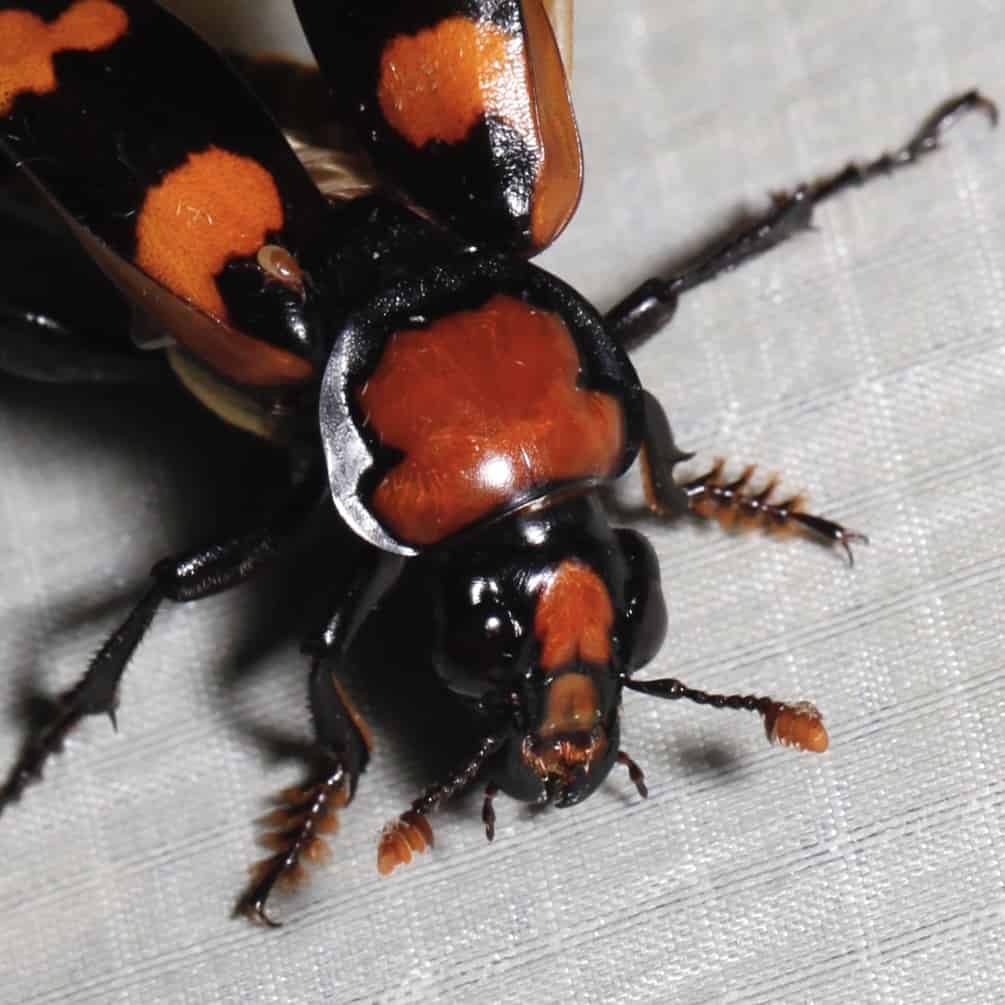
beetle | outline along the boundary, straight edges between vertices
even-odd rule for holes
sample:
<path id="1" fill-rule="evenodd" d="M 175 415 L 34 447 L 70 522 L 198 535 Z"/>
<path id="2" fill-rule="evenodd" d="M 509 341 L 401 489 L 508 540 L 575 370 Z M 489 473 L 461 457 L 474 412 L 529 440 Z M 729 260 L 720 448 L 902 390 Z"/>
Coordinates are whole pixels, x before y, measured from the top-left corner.
<path id="1" fill-rule="evenodd" d="M 548 19 L 570 8 L 537 0 L 430 0 L 424 5 L 296 2 L 301 23 L 336 96 L 333 115 L 358 139 L 348 155 L 317 156 L 309 173 L 252 90 L 184 24 L 148 0 L 44 0 L 0 5 L 0 146 L 137 313 L 129 334 L 223 420 L 287 448 L 293 474 L 287 499 L 264 525 L 155 565 L 150 586 L 43 728 L 29 737 L 0 794 L 0 811 L 15 801 L 85 715 L 114 713 L 123 671 L 164 601 L 189 602 L 235 586 L 266 568 L 315 516 L 346 527 L 360 543 L 359 561 L 321 624 L 306 637 L 310 707 L 322 767 L 269 817 L 274 855 L 260 864 L 239 909 L 262 922 L 275 883 L 298 878 L 354 792 L 372 751 L 369 731 L 337 679 L 370 612 L 394 589 L 408 590 L 433 624 L 430 685 L 455 695 L 482 737 L 468 757 L 384 831 L 377 867 L 387 873 L 432 842 L 429 813 L 480 775 L 487 783 L 482 813 L 487 836 L 493 839 L 496 795 L 566 807 L 588 798 L 619 763 L 644 797 L 643 772 L 620 746 L 620 699 L 624 690 L 759 713 L 771 740 L 818 752 L 828 745 L 820 714 L 809 702 L 703 692 L 676 679 L 638 680 L 664 640 L 667 619 L 655 553 L 641 533 L 611 526 L 598 493 L 639 459 L 647 502 L 657 514 L 740 520 L 804 532 L 846 552 L 865 537 L 752 483 L 752 469 L 727 480 L 720 465 L 689 481 L 674 475 L 684 459 L 660 402 L 642 388 L 626 352 L 670 321 L 681 295 L 808 227 L 815 206 L 843 190 L 910 165 L 931 151 L 958 114 L 978 109 L 995 121 L 995 106 L 975 90 L 936 108 L 903 147 L 777 197 L 769 212 L 670 277 L 649 279 L 602 316 L 578 293 L 528 260 L 558 237 L 579 200 L 583 166 L 561 50 Z M 83 344 L 55 307 L 25 302 L 36 291 L 17 288 L 4 294 L 3 368 L 23 375 L 71 380 L 126 378 L 144 367 L 125 346 Z"/>

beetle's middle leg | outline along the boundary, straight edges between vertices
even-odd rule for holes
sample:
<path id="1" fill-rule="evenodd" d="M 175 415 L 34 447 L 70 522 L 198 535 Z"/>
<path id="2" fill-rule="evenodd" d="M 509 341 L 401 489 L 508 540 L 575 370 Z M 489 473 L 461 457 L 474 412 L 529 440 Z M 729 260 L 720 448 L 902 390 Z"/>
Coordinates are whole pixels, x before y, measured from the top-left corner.
<path id="1" fill-rule="evenodd" d="M 107 639 L 78 683 L 58 697 L 55 717 L 28 737 L 19 757 L 0 790 L 0 812 L 17 799 L 30 784 L 39 778 L 47 758 L 61 749 L 66 738 L 86 716 L 108 714 L 114 724 L 118 688 L 129 661 L 145 635 L 162 601 L 189 602 L 238 586 L 272 561 L 328 495 L 320 472 L 314 472 L 295 488 L 287 501 L 263 527 L 191 554 L 162 560 L 152 570 L 153 583 L 120 627 Z"/>
<path id="2" fill-rule="evenodd" d="M 667 415 L 659 402 L 650 392 L 644 392 L 645 421 L 641 465 L 644 490 L 648 508 L 661 515 L 675 516 L 687 513 L 704 518 L 715 518 L 724 523 L 798 529 L 817 538 L 825 543 L 841 547 L 853 565 L 852 543 L 867 543 L 867 537 L 827 518 L 804 512 L 802 498 L 798 495 L 779 501 L 773 499 L 778 480 L 772 478 L 756 490 L 750 486 L 755 468 L 748 465 L 736 479 L 728 481 L 723 478 L 724 461 L 717 460 L 711 469 L 691 480 L 679 482 L 672 477 L 675 464 L 691 459 L 693 455 L 682 451 L 676 446 Z"/>
<path id="3" fill-rule="evenodd" d="M 993 125 L 997 123 L 997 107 L 975 89 L 946 101 L 933 111 L 904 145 L 865 163 L 852 162 L 841 170 L 816 182 L 798 186 L 790 192 L 775 196 L 771 209 L 725 242 L 702 254 L 668 278 L 651 278 L 640 285 L 605 315 L 605 325 L 610 335 L 624 345 L 637 345 L 662 328 L 673 316 L 680 295 L 762 254 L 795 234 L 810 228 L 814 209 L 825 201 L 849 188 L 861 186 L 875 178 L 890 175 L 915 163 L 938 148 L 942 135 L 961 115 L 975 110 L 984 113 Z"/>
<path id="4" fill-rule="evenodd" d="M 309 638 L 303 649 L 313 657 L 309 681 L 309 702 L 315 735 L 318 763 L 305 785 L 281 793 L 279 807 L 261 821 L 270 829 L 259 841 L 275 853 L 251 867 L 252 883 L 236 904 L 236 913 L 273 927 L 277 925 L 266 913 L 266 903 L 275 885 L 295 885 L 305 876 L 304 862 L 320 862 L 328 855 L 321 835 L 335 831 L 338 823 L 333 811 L 353 800 L 358 780 L 373 748 L 369 730 L 337 680 L 336 673 L 345 662 L 360 628 L 383 595 L 393 586 L 404 567 L 404 558 L 369 547 L 345 589 L 340 591 L 333 614 L 320 632 Z"/>

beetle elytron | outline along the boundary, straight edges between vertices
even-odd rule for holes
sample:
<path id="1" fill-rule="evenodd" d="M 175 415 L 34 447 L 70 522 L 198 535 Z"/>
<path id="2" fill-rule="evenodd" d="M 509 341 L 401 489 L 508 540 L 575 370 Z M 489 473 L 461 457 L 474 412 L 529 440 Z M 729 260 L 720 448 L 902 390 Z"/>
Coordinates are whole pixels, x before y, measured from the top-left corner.
<path id="1" fill-rule="evenodd" d="M 622 689 L 759 712 L 771 738 L 809 750 L 825 750 L 828 737 L 812 704 L 697 691 L 674 679 L 636 680 L 663 640 L 667 622 L 655 553 L 640 533 L 611 527 L 596 493 L 640 457 L 647 500 L 659 514 L 731 515 L 803 530 L 847 551 L 862 536 L 749 485 L 750 472 L 726 482 L 720 466 L 691 481 L 674 480 L 683 459 L 660 404 L 643 390 L 624 349 L 669 322 L 681 294 L 807 227 L 815 204 L 850 186 L 910 164 L 935 147 L 944 128 L 963 110 L 995 108 L 975 91 L 939 107 L 903 148 L 782 196 L 762 219 L 670 278 L 649 280 L 603 317 L 573 289 L 526 261 L 557 237 L 577 207 L 582 175 L 579 141 L 553 22 L 571 17 L 571 3 L 530 0 L 296 0 L 299 17 L 333 93 L 333 116 L 356 135 L 357 147 L 335 155 L 306 149 L 310 174 L 252 91 L 217 54 L 172 15 L 146 0 L 41 0 L 0 4 L 0 148 L 18 174 L 29 178 L 136 312 L 133 340 L 158 352 L 185 387 L 228 422 L 287 446 L 298 464 L 287 501 L 264 526 L 155 565 L 150 587 L 43 729 L 31 735 L 0 794 L 0 810 L 17 798 L 82 717 L 114 711 L 121 675 L 163 601 L 192 601 L 236 585 L 263 569 L 317 512 L 344 523 L 365 545 L 364 555 L 324 624 L 308 637 L 310 709 L 324 769 L 272 816 L 274 856 L 261 864 L 240 907 L 260 920 L 275 882 L 297 877 L 333 823 L 332 809 L 351 800 L 370 753 L 369 732 L 335 679 L 365 619 L 390 588 L 407 582 L 436 625 L 430 659 L 442 685 L 465 700 L 484 738 L 452 775 L 429 789 L 383 834 L 377 864 L 386 873 L 432 841 L 427 813 L 480 774 L 487 782 L 483 819 L 491 840 L 497 791 L 525 801 L 569 806 L 589 796 L 619 762 L 644 796 L 642 771 L 619 746 Z M 132 366 L 136 348 L 84 345 L 51 304 L 40 309 L 14 290 L 3 294 L 2 366 L 21 375 L 67 380 L 117 379 Z"/>

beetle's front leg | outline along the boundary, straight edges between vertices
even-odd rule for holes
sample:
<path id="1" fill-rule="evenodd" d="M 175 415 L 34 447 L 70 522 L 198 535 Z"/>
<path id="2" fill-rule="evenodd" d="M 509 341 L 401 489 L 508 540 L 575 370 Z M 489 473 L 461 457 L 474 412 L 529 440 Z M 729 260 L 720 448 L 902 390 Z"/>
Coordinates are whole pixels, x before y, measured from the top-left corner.
<path id="1" fill-rule="evenodd" d="M 814 208 L 848 188 L 861 186 L 878 177 L 891 175 L 912 164 L 938 148 L 941 136 L 961 115 L 975 110 L 984 113 L 993 125 L 997 123 L 998 112 L 995 105 L 975 89 L 946 101 L 930 114 L 906 143 L 891 153 L 885 153 L 865 163 L 851 162 L 841 170 L 816 182 L 797 186 L 792 192 L 776 195 L 770 209 L 723 242 L 701 253 L 671 277 L 647 279 L 605 315 L 605 326 L 614 339 L 624 345 L 637 345 L 656 332 L 671 320 L 680 295 L 760 255 L 794 235 L 810 228 Z"/>
<path id="2" fill-rule="evenodd" d="M 283 544 L 295 534 L 327 495 L 320 471 L 311 473 L 266 524 L 253 531 L 188 555 L 161 560 L 151 572 L 153 583 L 123 623 L 103 644 L 80 681 L 56 700 L 57 711 L 51 720 L 29 736 L 15 765 L 0 790 L 0 812 L 19 798 L 27 786 L 41 777 L 42 768 L 50 756 L 61 749 L 65 740 L 83 718 L 92 715 L 109 714 L 114 726 L 118 690 L 124 672 L 163 601 L 190 602 L 230 589 L 250 578 L 278 554 Z"/>
<path id="3" fill-rule="evenodd" d="M 318 754 L 318 765 L 304 785 L 288 789 L 279 796 L 279 806 L 261 821 L 270 829 L 259 841 L 275 853 L 252 867 L 252 884 L 239 900 L 235 910 L 252 920 L 277 927 L 264 908 L 275 885 L 296 886 L 305 876 L 304 862 L 318 863 L 328 856 L 327 846 L 321 836 L 338 828 L 334 810 L 351 802 L 373 745 L 368 728 L 336 679 L 335 673 L 344 663 L 357 633 L 372 610 L 401 574 L 405 558 L 369 548 L 360 566 L 339 599 L 337 608 L 320 634 L 306 643 L 304 649 L 313 656 L 309 680 L 309 702 Z"/>
<path id="4" fill-rule="evenodd" d="M 761 526 L 773 529 L 798 529 L 826 543 L 841 547 L 853 565 L 852 543 L 868 543 L 867 537 L 832 520 L 802 511 L 804 500 L 799 494 L 779 501 L 773 499 L 778 479 L 772 478 L 755 490 L 750 485 L 755 468 L 747 466 L 736 479 L 726 480 L 723 476 L 724 462 L 720 459 L 704 474 L 685 482 L 677 482 L 673 476 L 673 466 L 694 456 L 677 449 L 665 411 L 654 396 L 645 391 L 645 429 L 641 459 L 643 483 L 647 504 L 652 511 L 660 515 L 677 516 L 686 512 L 702 518 L 714 518 L 724 524 L 744 526 Z"/>

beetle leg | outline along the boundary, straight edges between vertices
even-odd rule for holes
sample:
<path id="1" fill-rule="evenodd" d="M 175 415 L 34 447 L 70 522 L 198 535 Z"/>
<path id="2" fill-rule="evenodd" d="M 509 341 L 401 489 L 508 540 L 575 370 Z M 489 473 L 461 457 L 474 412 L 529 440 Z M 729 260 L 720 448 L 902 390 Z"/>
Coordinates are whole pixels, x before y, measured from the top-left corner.
<path id="1" fill-rule="evenodd" d="M 644 799 L 648 798 L 648 789 L 645 783 L 644 773 L 637 763 L 623 750 L 619 750 L 617 757 L 617 762 L 628 769 L 630 779 L 635 786 L 640 797 Z"/>
<path id="2" fill-rule="evenodd" d="M 493 803 L 499 791 L 498 785 L 490 782 L 486 787 L 484 795 L 482 811 L 482 819 L 485 829 L 486 837 L 489 842 L 494 841 L 495 831 L 496 815 Z"/>
<path id="3" fill-rule="evenodd" d="M 19 799 L 25 788 L 41 777 L 43 767 L 49 756 L 62 749 L 65 739 L 86 715 L 109 714 L 114 727 L 118 685 L 130 656 L 143 636 L 163 598 L 160 587 L 151 587 L 116 632 L 108 638 L 91 662 L 88 670 L 78 683 L 56 700 L 54 716 L 28 738 L 17 761 L 0 791 L 0 814 L 11 803 Z"/>
<path id="4" fill-rule="evenodd" d="M 716 518 L 723 524 L 760 525 L 778 529 L 792 527 L 801 529 L 826 543 L 838 545 L 844 550 L 850 565 L 855 564 L 851 544 L 857 543 L 868 544 L 868 537 L 829 519 L 802 511 L 803 499 L 798 495 L 779 501 L 772 500 L 778 481 L 773 477 L 757 490 L 749 487 L 756 467 L 748 465 L 735 480 L 728 481 L 723 477 L 724 461 L 718 458 L 710 469 L 698 477 L 680 484 L 673 479 L 673 466 L 694 456 L 683 452 L 676 446 L 666 413 L 656 398 L 644 391 L 645 428 L 641 456 L 641 472 L 647 504 L 658 515 L 674 517 L 686 512 L 705 518 Z"/>
<path id="5" fill-rule="evenodd" d="M 318 746 L 322 756 L 341 762 L 345 766 L 349 802 L 354 797 L 359 775 L 365 766 L 371 744 L 369 733 L 361 717 L 356 713 L 332 672 L 343 664 L 359 630 L 371 612 L 400 576 L 406 561 L 405 557 L 368 547 L 359 567 L 340 597 L 336 610 L 319 636 L 306 642 L 302 649 L 315 657 L 309 684 L 310 707 Z"/>
<path id="6" fill-rule="evenodd" d="M 769 741 L 817 753 L 825 752 L 830 742 L 819 710 L 809 702 L 785 703 L 768 697 L 752 695 L 725 695 L 694 689 L 674 678 L 637 681 L 624 674 L 622 680 L 624 687 L 648 695 L 671 700 L 685 699 L 711 707 L 755 711 L 762 716 Z"/>
<path id="7" fill-rule="evenodd" d="M 982 112 L 993 126 L 997 123 L 997 107 L 975 89 L 947 100 L 930 114 L 906 143 L 891 153 L 886 152 L 866 163 L 850 163 L 841 170 L 818 181 L 798 186 L 790 192 L 775 195 L 770 209 L 695 258 L 669 278 L 649 278 L 608 312 L 604 320 L 609 334 L 619 343 L 634 346 L 651 336 L 671 320 L 681 294 L 762 254 L 796 234 L 810 228 L 814 209 L 823 202 L 851 187 L 861 186 L 877 177 L 891 175 L 916 162 L 939 147 L 942 134 L 963 114 L 973 111 Z"/>
<path id="8" fill-rule="evenodd" d="M 644 428 L 640 465 L 647 502 L 650 508 L 662 515 L 677 516 L 687 512 L 691 505 L 687 491 L 673 479 L 673 470 L 676 465 L 691 459 L 695 455 L 677 448 L 667 414 L 659 400 L 648 391 L 643 390 Z"/>
<path id="9" fill-rule="evenodd" d="M 837 545 L 844 550 L 850 566 L 855 565 L 851 545 L 855 543 L 868 544 L 867 535 L 849 529 L 834 521 L 802 511 L 804 499 L 797 494 L 776 502 L 772 499 L 777 486 L 777 478 L 772 477 L 757 491 L 749 486 L 755 470 L 753 465 L 747 466 L 737 478 L 727 482 L 722 474 L 724 462 L 718 458 L 712 468 L 682 486 L 688 497 L 691 512 L 698 516 L 715 518 L 725 525 L 736 523 L 759 524 L 772 528 L 796 527 L 816 537 L 824 543 Z"/>
<path id="10" fill-rule="evenodd" d="M 358 779 L 368 760 L 372 745 L 369 730 L 335 679 L 330 661 L 315 656 L 309 680 L 310 705 L 317 740 L 320 765 L 305 785 L 286 790 L 279 798 L 280 806 L 260 821 L 269 828 L 258 842 L 276 853 L 251 867 L 252 883 L 237 903 L 235 912 L 272 927 L 279 927 L 266 912 L 266 903 L 275 885 L 296 886 L 305 878 L 304 862 L 323 863 L 331 854 L 321 835 L 334 833 L 339 825 L 334 810 L 348 804 L 353 797 Z"/>
<path id="11" fill-rule="evenodd" d="M 341 758 L 331 757 L 315 778 L 306 785 L 285 790 L 278 798 L 279 806 L 259 821 L 268 828 L 258 842 L 276 853 L 250 867 L 253 883 L 236 904 L 235 913 L 272 927 L 281 927 L 265 912 L 266 903 L 274 885 L 295 886 L 305 877 L 304 861 L 319 864 L 327 860 L 331 853 L 322 835 L 332 834 L 338 829 L 338 819 L 334 811 L 347 804 L 349 799 L 348 772 Z"/>
<path id="12" fill-rule="evenodd" d="M 334 809 L 347 805 L 355 795 L 358 780 L 368 761 L 372 746 L 370 731 L 337 680 L 334 672 L 344 661 L 360 627 L 381 598 L 395 582 L 404 566 L 405 558 L 368 548 L 348 585 L 341 591 L 335 613 L 318 636 L 310 638 L 302 648 L 313 657 L 308 687 L 310 708 L 320 764 L 305 785 L 291 789 L 280 795 L 280 807 L 260 821 L 272 829 L 259 841 L 276 853 L 251 867 L 252 884 L 238 901 L 235 912 L 251 919 L 278 928 L 264 908 L 275 885 L 296 886 L 305 876 L 304 862 L 322 862 L 329 853 L 321 835 L 338 829 Z"/>
<path id="13" fill-rule="evenodd" d="M 52 720 L 28 737 L 19 757 L 0 790 L 0 812 L 20 797 L 25 788 L 40 777 L 44 764 L 85 716 L 107 713 L 114 723 L 118 686 L 132 656 L 145 634 L 162 601 L 190 602 L 235 587 L 251 577 L 279 553 L 282 544 L 295 534 L 327 494 L 327 486 L 322 488 L 320 471 L 309 476 L 293 493 L 288 502 L 265 526 L 198 552 L 158 562 L 152 571 L 153 583 L 120 627 L 107 639 L 79 682 L 57 699 L 57 711 Z"/>

